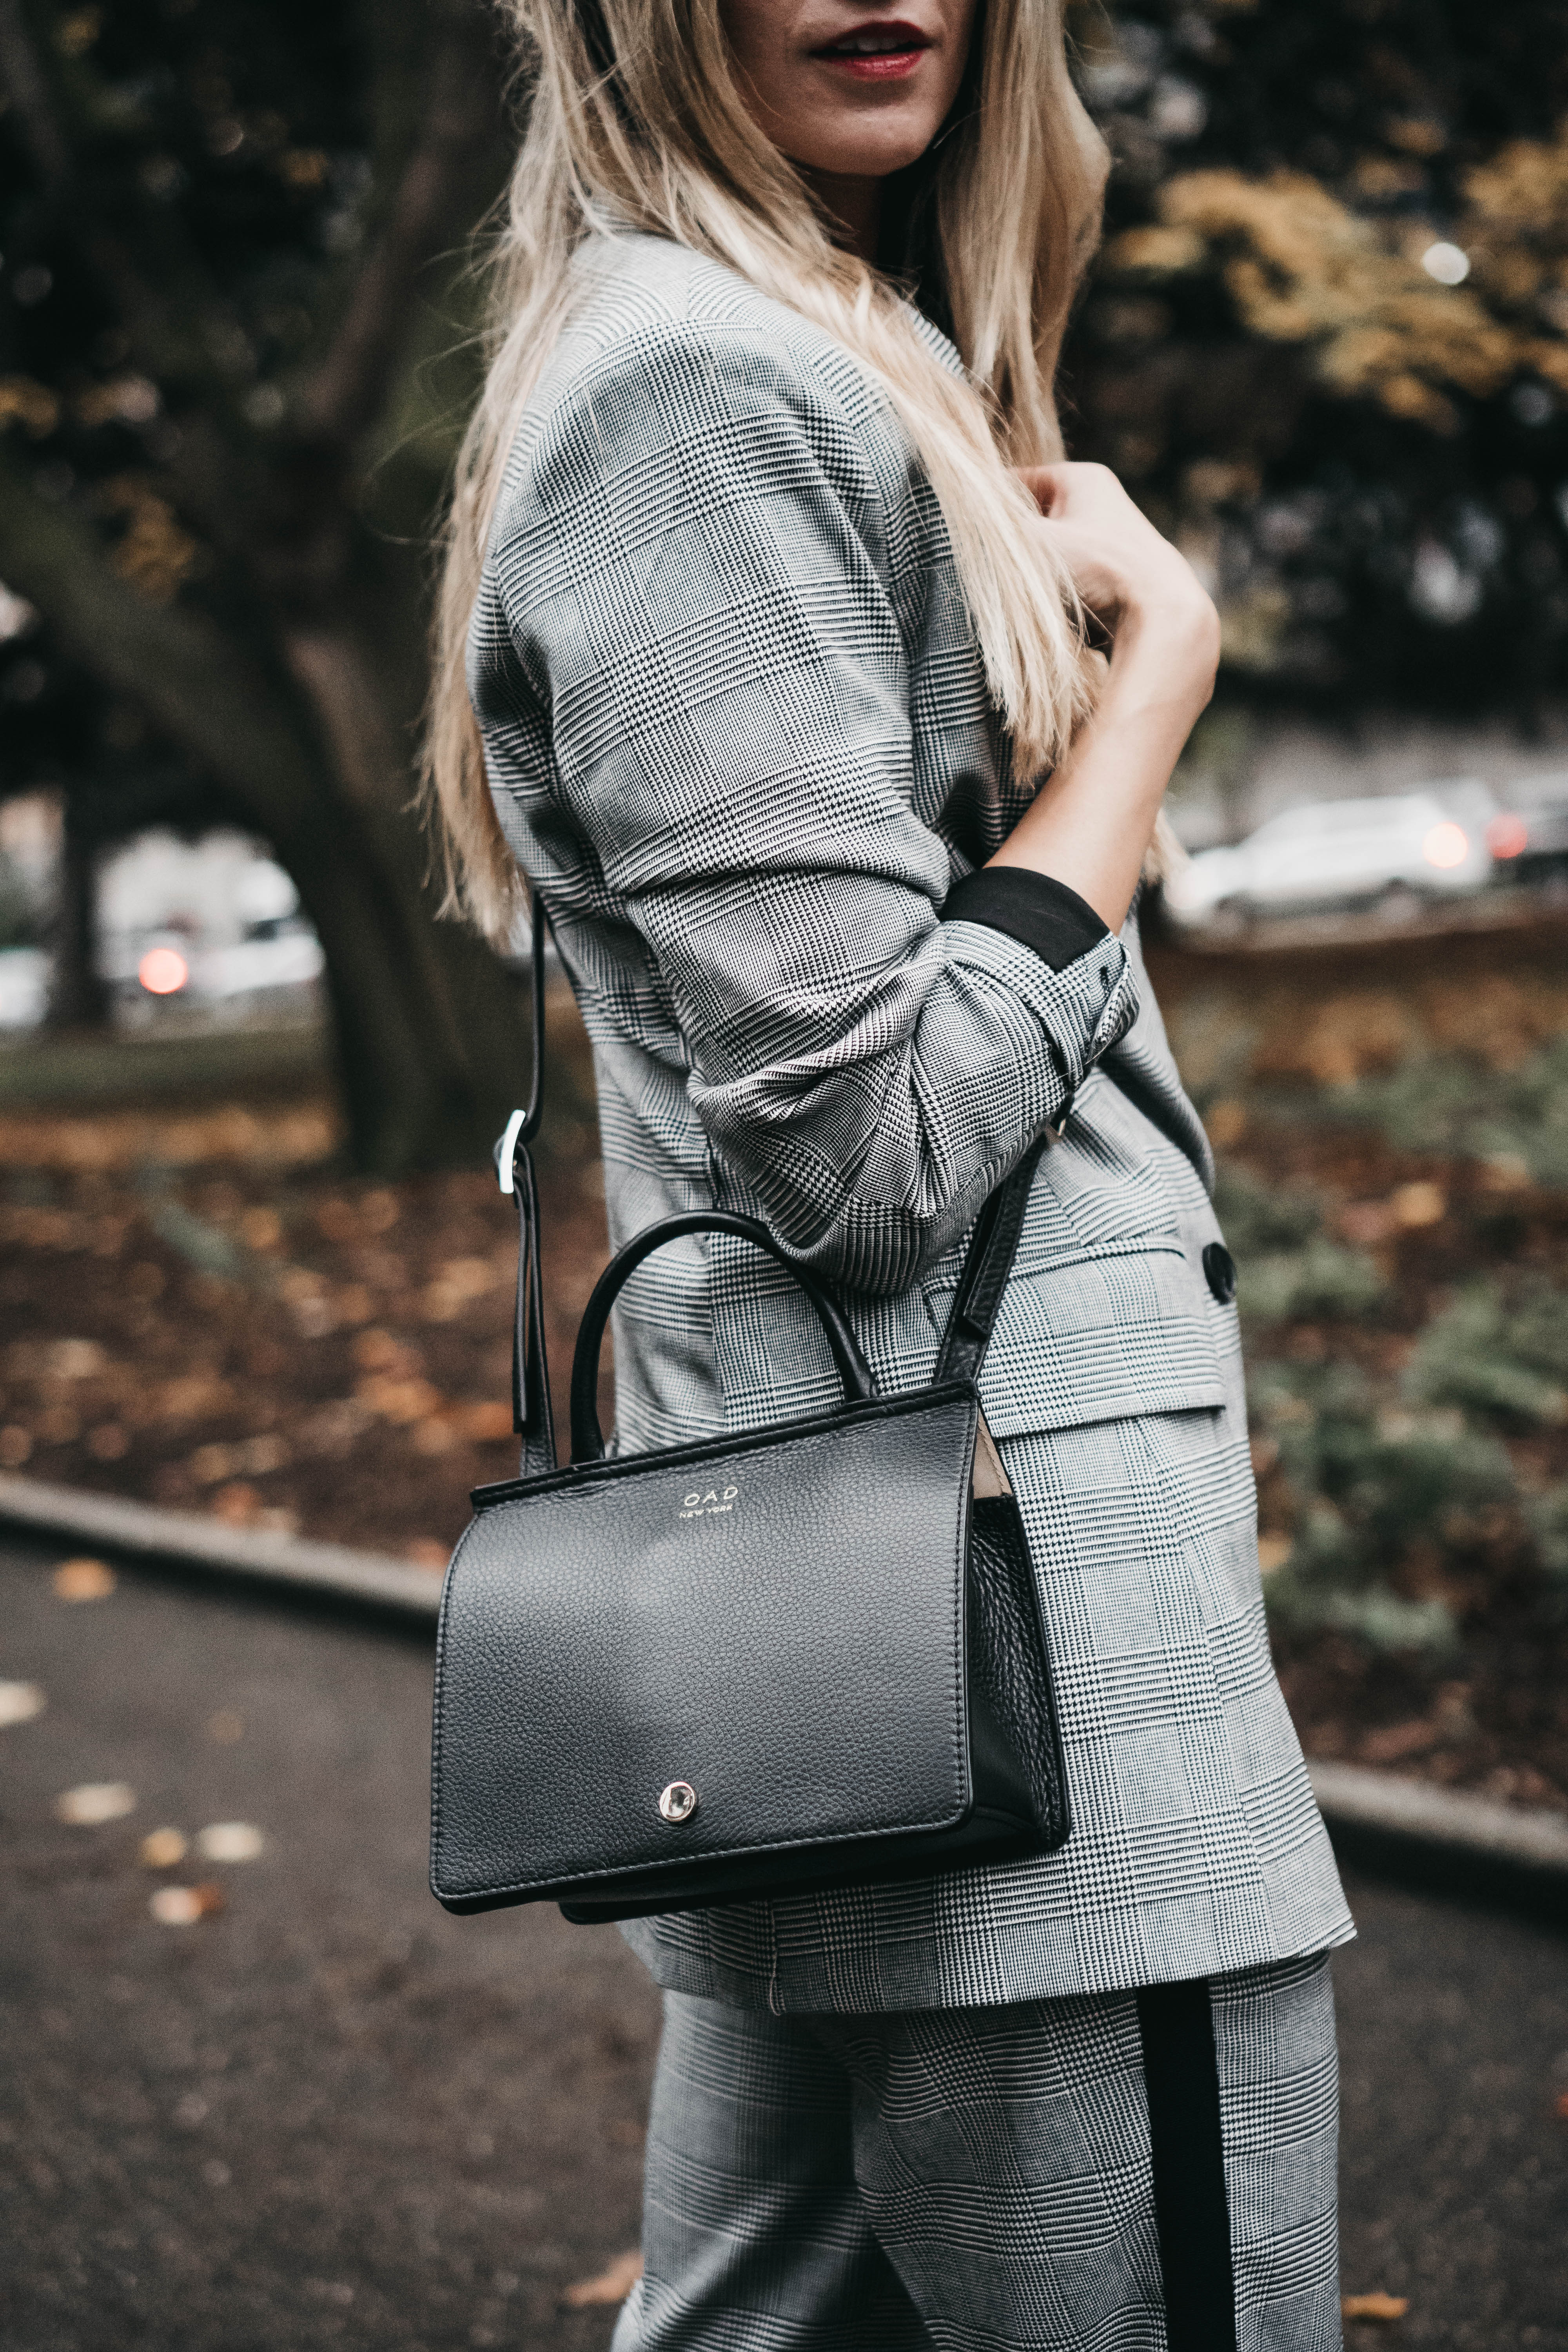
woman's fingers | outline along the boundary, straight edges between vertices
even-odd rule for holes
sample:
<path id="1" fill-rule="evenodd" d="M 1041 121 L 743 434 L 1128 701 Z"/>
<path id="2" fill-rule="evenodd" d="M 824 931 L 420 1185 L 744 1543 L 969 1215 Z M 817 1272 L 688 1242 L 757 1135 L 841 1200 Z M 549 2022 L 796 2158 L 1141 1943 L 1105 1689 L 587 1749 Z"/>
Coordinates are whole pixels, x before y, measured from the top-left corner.
<path id="1" fill-rule="evenodd" d="M 1067 463 L 1019 469 L 1019 478 L 1039 509 L 1040 529 L 1093 623 L 1120 646 L 1127 633 L 1146 635 L 1152 624 L 1162 641 L 1176 646 L 1179 667 L 1203 667 L 1217 658 L 1218 624 L 1212 603 L 1180 551 L 1160 534 L 1109 469 L 1096 464 Z"/>
<path id="2" fill-rule="evenodd" d="M 1109 468 L 1094 464 L 1065 462 L 1052 466 L 1019 469 L 1020 479 L 1040 509 L 1040 527 L 1068 572 L 1086 608 L 1108 629 L 1116 633 L 1130 614 L 1152 612 L 1179 616 L 1191 610 L 1213 619 L 1212 606 L 1183 555 L 1151 523 Z"/>
<path id="3" fill-rule="evenodd" d="M 1056 466 L 1016 468 L 1019 478 L 1044 515 L 1050 515 L 1061 494 L 1061 486 L 1058 478 L 1070 470 L 1066 464 Z"/>
<path id="4" fill-rule="evenodd" d="M 1103 535 L 1077 524 L 1061 522 L 1047 517 L 1041 528 L 1072 580 L 1075 587 L 1085 606 L 1100 620 L 1112 621 L 1123 600 L 1125 585 L 1117 551 Z"/>
<path id="5" fill-rule="evenodd" d="M 1116 476 L 1108 467 L 1095 463 L 1064 461 L 1049 466 L 1017 469 L 1018 477 L 1045 516 L 1050 519 L 1098 516 L 1108 520 L 1118 518 L 1136 521 L 1151 529 Z"/>

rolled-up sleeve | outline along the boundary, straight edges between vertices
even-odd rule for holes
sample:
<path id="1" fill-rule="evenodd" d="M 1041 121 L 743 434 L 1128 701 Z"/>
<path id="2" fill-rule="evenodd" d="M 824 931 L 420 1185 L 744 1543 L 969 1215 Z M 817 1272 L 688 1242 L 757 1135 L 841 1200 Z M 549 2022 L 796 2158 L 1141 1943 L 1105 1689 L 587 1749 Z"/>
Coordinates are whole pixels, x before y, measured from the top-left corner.
<path id="1" fill-rule="evenodd" d="M 890 589 L 887 500 L 843 404 L 780 347 L 752 334 L 664 324 L 625 344 L 579 381 L 544 425 L 490 555 L 511 640 L 550 720 L 560 797 L 626 918 L 640 931 L 690 1055 L 688 1096 L 716 1151 L 799 1258 L 856 1289 L 898 1291 L 952 1244 L 995 1184 L 1136 1015 L 1135 994 L 1123 946 L 1072 892 L 1017 869 L 987 868 L 953 887 L 944 844 L 914 813 L 910 662 Z"/>

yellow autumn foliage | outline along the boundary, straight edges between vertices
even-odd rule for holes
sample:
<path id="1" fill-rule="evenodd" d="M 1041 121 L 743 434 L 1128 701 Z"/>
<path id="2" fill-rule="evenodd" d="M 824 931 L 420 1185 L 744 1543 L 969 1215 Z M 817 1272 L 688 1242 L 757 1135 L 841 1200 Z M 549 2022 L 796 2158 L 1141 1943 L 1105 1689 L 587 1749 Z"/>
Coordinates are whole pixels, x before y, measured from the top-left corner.
<path id="1" fill-rule="evenodd" d="M 1568 129 L 1556 142 L 1512 142 L 1484 164 L 1471 168 L 1463 184 L 1468 207 L 1456 233 L 1470 257 L 1475 280 L 1492 308 L 1504 313 L 1528 342 L 1531 364 L 1565 391 L 1568 386 Z"/>
<path id="2" fill-rule="evenodd" d="M 1485 163 L 1472 167 L 1464 179 L 1464 192 L 1477 221 L 1496 224 L 1512 235 L 1540 240 L 1561 258 L 1568 248 L 1568 136 L 1567 132 L 1554 143 L 1519 140 L 1505 146 Z"/>
<path id="3" fill-rule="evenodd" d="M 1420 252 L 1438 236 L 1436 229 L 1363 217 L 1308 175 L 1282 171 L 1262 179 L 1227 169 L 1201 170 L 1173 178 L 1161 193 L 1158 223 L 1124 231 L 1106 250 L 1108 273 L 1160 279 L 1203 268 L 1218 272 L 1248 331 L 1267 340 L 1313 346 L 1318 374 L 1336 393 L 1375 397 L 1389 413 L 1445 431 L 1456 423 L 1450 392 L 1489 397 L 1522 372 L 1534 372 L 1568 389 L 1568 146 L 1517 142 L 1468 176 L 1467 216 L 1452 233 L 1472 259 L 1472 279 L 1460 287 L 1439 286 L 1421 266 Z"/>
<path id="4" fill-rule="evenodd" d="M 169 602 L 197 563 L 201 552 L 195 541 L 182 528 L 171 505 L 137 475 L 114 476 L 98 487 L 98 504 L 107 513 L 123 519 L 126 527 L 110 558 L 115 571 L 151 602 Z"/>
<path id="5" fill-rule="evenodd" d="M 0 376 L 0 428 L 16 422 L 34 438 L 42 438 L 52 433 L 58 420 L 60 404 L 56 394 L 44 385 L 24 375 Z"/>

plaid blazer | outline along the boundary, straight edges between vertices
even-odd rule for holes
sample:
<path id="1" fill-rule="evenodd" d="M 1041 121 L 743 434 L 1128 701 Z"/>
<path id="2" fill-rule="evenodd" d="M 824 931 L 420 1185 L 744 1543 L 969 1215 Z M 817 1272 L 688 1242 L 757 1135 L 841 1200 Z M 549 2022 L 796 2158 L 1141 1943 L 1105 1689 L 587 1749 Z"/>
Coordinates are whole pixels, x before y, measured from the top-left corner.
<path id="1" fill-rule="evenodd" d="M 666 1987 L 753 2005 L 852 2011 L 1005 2001 L 1214 1973 L 1325 1948 L 1352 1931 L 1265 1639 L 1235 1315 L 1205 1281 L 1212 1163 L 1142 971 L 1135 919 L 1115 938 L 1068 891 L 1022 922 L 975 886 L 1022 809 L 932 491 L 885 400 L 829 337 L 719 267 L 658 239 L 626 236 L 586 247 L 574 315 L 520 423 L 498 507 L 470 639 L 469 680 L 500 824 L 542 895 L 595 1049 L 611 1244 L 676 1211 L 715 1205 L 752 1214 L 842 1292 L 885 1390 L 927 1381 L 969 1225 L 988 1192 L 1071 1098 L 1066 1139 L 1045 1154 L 981 1386 L 1028 1528 L 1054 1648 L 1075 1826 L 1067 1846 L 1042 1862 L 635 1923 L 626 1932 Z M 658 1447 L 817 1409 L 837 1393 L 825 1343 L 802 1298 L 771 1261 L 729 1237 L 690 1237 L 658 1253 L 628 1284 L 615 1322 L 618 1446 Z"/>

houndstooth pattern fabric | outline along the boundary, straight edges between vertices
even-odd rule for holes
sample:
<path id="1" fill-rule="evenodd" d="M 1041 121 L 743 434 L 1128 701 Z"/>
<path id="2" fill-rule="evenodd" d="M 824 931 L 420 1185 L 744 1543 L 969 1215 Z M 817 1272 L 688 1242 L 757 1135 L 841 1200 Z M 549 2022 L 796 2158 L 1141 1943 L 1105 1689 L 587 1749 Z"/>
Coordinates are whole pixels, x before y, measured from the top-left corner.
<path id="1" fill-rule="evenodd" d="M 984 2009 L 848 2019 L 777 2018 L 669 1995 L 648 2136 L 643 2281 L 621 2315 L 613 2352 L 1163 2352 L 1166 2342 L 1143 2065 L 1135 1998 L 1119 1992 Z M 1230 1975 L 1211 1984 L 1239 2352 L 1335 2352 L 1341 2343 L 1336 2210 L 1337 2071 L 1329 1962 L 1321 1955 Z"/>
<path id="2" fill-rule="evenodd" d="M 1071 1100 L 1067 1139 L 1043 1159 L 982 1388 L 1029 1528 L 1056 1653 L 1075 1831 L 1049 1861 L 880 1890 L 742 1906 L 634 1925 L 627 1936 L 667 1988 L 787 2011 L 964 2006 L 1212 1974 L 1328 1946 L 1352 1931 L 1265 1641 L 1235 1321 L 1203 1279 L 1211 1163 L 1142 972 L 1135 919 L 1059 971 L 995 928 L 940 917 L 952 881 L 994 854 L 1025 804 L 992 712 L 938 506 L 888 407 L 837 345 L 723 269 L 659 240 L 625 236 L 587 249 L 577 310 L 520 426 L 494 523 L 469 647 L 469 680 L 502 830 L 542 894 L 595 1048 L 611 1244 L 676 1211 L 716 1206 L 763 1217 L 789 1249 L 839 1286 L 886 1391 L 929 1380 L 968 1227 L 988 1192 Z M 800 1294 L 772 1262 L 731 1237 L 690 1236 L 656 1255 L 628 1282 L 615 1318 L 618 1448 L 642 1451 L 820 1409 L 837 1393 L 826 1343 Z"/>

